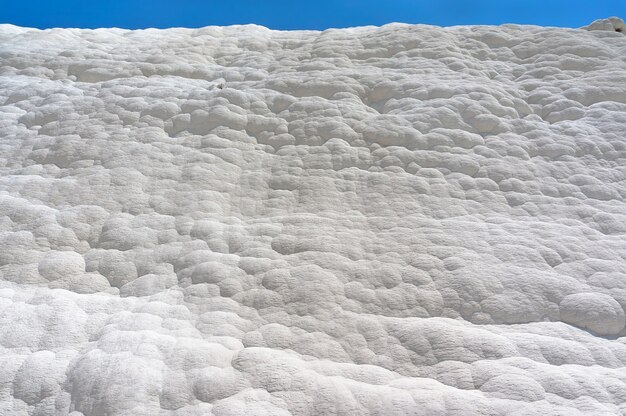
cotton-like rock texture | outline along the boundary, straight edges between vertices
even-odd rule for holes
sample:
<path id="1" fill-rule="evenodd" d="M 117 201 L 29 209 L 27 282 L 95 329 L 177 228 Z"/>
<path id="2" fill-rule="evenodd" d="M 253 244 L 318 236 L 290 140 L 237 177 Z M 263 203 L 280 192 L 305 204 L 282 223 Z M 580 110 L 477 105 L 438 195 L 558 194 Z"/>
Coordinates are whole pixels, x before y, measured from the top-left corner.
<path id="1" fill-rule="evenodd" d="M 542 415 L 626 415 L 626 40 L 621 19 L 596 21 L 585 30 L 513 25 L 445 28 L 396 24 L 340 30 L 279 32 L 256 26 L 155 30 L 39 30 L 2 25 L 0 33 L 0 415 L 140 416 L 145 415 Z"/>

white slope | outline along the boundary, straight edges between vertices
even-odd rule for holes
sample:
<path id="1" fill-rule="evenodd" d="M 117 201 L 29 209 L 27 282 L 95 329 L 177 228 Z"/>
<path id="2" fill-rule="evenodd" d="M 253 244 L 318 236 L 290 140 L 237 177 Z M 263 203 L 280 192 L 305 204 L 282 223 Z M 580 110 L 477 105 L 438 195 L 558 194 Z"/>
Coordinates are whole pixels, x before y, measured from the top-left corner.
<path id="1" fill-rule="evenodd" d="M 43 31 L 0 25 L 0 415 L 572 415 L 625 415 L 626 407 L 626 41 L 618 18 L 594 23 L 588 30 L 517 26 L 445 28 L 397 24 L 341 30 L 280 32 L 254 26 L 134 31 L 57 29 Z"/>

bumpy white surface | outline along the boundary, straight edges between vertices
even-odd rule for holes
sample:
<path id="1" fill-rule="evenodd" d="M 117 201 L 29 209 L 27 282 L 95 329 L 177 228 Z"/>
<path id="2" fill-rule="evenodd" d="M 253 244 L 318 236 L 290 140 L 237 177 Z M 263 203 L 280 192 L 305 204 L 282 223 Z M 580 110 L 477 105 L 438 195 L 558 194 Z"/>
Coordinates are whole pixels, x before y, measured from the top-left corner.
<path id="1" fill-rule="evenodd" d="M 521 26 L 440 28 L 397 24 L 344 30 L 279 32 L 256 26 L 165 30 L 36 30 L 0 25 L 0 415 L 611 415 L 626 414 L 626 38 L 610 20 L 592 31 Z"/>

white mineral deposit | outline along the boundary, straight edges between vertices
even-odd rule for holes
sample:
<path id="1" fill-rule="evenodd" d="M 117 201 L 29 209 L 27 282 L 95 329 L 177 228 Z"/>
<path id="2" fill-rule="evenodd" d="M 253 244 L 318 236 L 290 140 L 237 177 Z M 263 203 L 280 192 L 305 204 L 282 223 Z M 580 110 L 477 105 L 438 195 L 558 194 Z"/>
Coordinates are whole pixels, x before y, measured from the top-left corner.
<path id="1" fill-rule="evenodd" d="M 512 25 L 440 27 L 402 24 L 323 31 L 274 31 L 258 26 L 130 30 L 35 29 L 0 24 L 0 415 L 71 416 L 493 415 L 626 415 L 626 39 L 623 20 L 611 17 L 578 29 Z"/>

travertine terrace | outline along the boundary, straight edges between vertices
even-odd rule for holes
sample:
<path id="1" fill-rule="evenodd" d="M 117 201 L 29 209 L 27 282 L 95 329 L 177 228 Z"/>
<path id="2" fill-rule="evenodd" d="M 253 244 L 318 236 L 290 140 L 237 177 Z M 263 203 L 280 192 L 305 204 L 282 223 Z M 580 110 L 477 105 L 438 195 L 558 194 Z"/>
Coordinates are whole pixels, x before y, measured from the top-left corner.
<path id="1" fill-rule="evenodd" d="M 441 27 L 399 24 L 338 30 L 280 32 L 256 26 L 131 31 L 116 29 L 32 29 L 0 25 L 0 415 L 140 416 L 145 415 L 461 415 L 626 415 L 626 37 L 617 18 L 593 23 L 587 30 L 514 25 Z"/>

